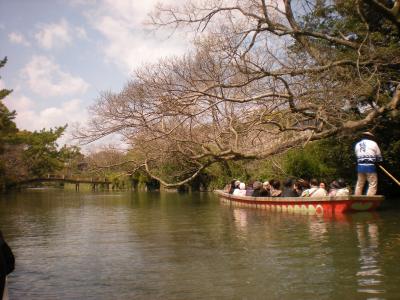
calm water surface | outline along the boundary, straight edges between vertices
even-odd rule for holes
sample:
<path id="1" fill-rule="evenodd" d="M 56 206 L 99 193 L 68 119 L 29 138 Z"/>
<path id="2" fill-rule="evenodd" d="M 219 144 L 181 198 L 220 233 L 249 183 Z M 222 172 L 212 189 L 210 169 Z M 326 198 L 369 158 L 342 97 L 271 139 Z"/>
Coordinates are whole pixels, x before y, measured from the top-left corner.
<path id="1" fill-rule="evenodd" d="M 261 211 L 247 208 L 234 208 L 220 203 L 213 194 L 137 193 L 77 193 L 52 190 L 36 190 L 0 197 L 0 226 L 17 259 L 16 271 L 9 277 L 9 299 L 253 299 L 400 299 L 400 208 L 387 209 L 374 214 L 359 213 L 336 219 L 325 219 L 320 217 Z"/>

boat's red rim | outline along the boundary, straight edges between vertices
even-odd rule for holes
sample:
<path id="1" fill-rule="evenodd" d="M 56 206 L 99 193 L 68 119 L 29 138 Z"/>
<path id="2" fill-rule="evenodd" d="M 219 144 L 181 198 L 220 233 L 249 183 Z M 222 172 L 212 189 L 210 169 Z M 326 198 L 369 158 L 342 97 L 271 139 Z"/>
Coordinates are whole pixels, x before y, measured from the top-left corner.
<path id="1" fill-rule="evenodd" d="M 278 202 L 276 203 L 283 202 L 320 202 L 355 201 L 384 201 L 384 195 L 364 196 L 357 196 L 353 195 L 345 196 L 337 196 L 315 197 L 263 197 L 243 196 L 233 195 L 225 192 L 221 190 L 215 190 L 215 194 L 216 193 L 221 196 L 230 200 L 258 201 L 261 202 Z"/>

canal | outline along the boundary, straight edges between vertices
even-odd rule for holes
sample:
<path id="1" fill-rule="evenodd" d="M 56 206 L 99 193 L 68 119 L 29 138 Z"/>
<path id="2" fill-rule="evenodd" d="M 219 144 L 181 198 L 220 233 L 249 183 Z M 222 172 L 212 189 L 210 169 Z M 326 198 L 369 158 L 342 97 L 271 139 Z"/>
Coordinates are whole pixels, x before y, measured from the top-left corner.
<path id="1" fill-rule="evenodd" d="M 117 193 L 79 193 L 56 190 L 32 190 L 13 194 L 0 196 L 0 228 L 17 258 L 16 270 L 8 277 L 9 299 L 253 299 L 398 299 L 400 292 L 400 207 L 392 200 L 383 210 L 376 213 L 359 213 L 331 219 L 315 216 L 261 211 L 249 208 L 234 208 L 222 203 L 211 193 L 186 194 L 125 192 Z"/>

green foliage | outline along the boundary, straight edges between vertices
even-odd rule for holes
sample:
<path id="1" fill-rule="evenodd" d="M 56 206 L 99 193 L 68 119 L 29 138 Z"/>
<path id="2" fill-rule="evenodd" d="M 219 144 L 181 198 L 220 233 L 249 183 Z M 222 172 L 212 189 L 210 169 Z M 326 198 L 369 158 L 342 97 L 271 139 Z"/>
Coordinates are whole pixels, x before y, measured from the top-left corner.
<path id="1" fill-rule="evenodd" d="M 335 143 L 332 141 L 328 140 L 326 141 L 314 142 L 301 149 L 293 149 L 287 152 L 286 157 L 285 155 L 283 166 L 286 173 L 291 177 L 309 179 L 314 178 L 318 178 L 326 181 L 330 181 L 339 176 L 339 169 L 344 165 L 338 161 L 347 159 L 340 158 L 338 154 L 340 154 L 342 150 L 343 144 Z M 349 164 L 348 160 L 346 164 Z"/>
<path id="2" fill-rule="evenodd" d="M 8 60 L 7 57 L 5 57 L 1 60 L 0 61 L 0 68 L 4 67 Z"/>
<path id="3" fill-rule="evenodd" d="M 56 142 L 58 138 L 62 135 L 66 128 L 66 126 L 53 129 L 30 132 L 25 131 L 21 133 L 20 137 L 21 141 L 25 146 L 23 157 L 25 162 L 28 167 L 28 174 L 32 177 L 41 177 L 49 173 L 51 173 L 62 168 L 64 164 L 63 157 L 67 158 L 69 154 L 66 148 L 62 148 L 60 152 L 57 148 L 58 146 Z"/>
<path id="4" fill-rule="evenodd" d="M 1 90 L 0 91 L 0 100 L 1 100 L 8 96 L 12 91 L 12 90 L 3 89 Z"/>
<path id="5" fill-rule="evenodd" d="M 65 130 L 67 125 L 48 130 L 44 129 L 40 131 L 28 132 L 30 131 L 19 131 L 14 121 L 16 115 L 15 111 L 10 112 L 1 100 L 12 92 L 4 89 L 0 91 L 0 190 L 4 189 L 4 186 L 27 177 L 39 177 L 44 176 L 48 173 L 52 173 L 63 168 L 64 164 L 80 154 L 79 148 L 65 146 L 59 149 L 56 140 L 61 137 Z M 4 58 L 0 63 L 0 68 L 6 64 L 8 58 Z"/>
<path id="6" fill-rule="evenodd" d="M 228 162 L 229 170 L 222 164 L 217 164 L 207 168 L 207 172 L 211 176 L 210 189 L 219 188 L 223 187 L 234 178 L 246 182 L 251 179 L 254 180 L 269 180 L 274 178 L 282 180 L 289 177 L 309 179 L 312 178 L 317 178 L 328 182 L 339 177 L 345 178 L 349 183 L 355 181 L 355 159 L 353 147 L 354 142 L 353 139 L 339 137 L 311 143 L 302 148 L 293 149 L 283 154 L 263 160 Z"/>
<path id="7" fill-rule="evenodd" d="M 296 151 L 290 151 L 287 156 L 284 166 L 288 173 L 292 176 L 298 178 L 306 178 L 308 179 L 314 177 L 320 177 L 322 169 L 325 169 L 325 165 L 321 166 L 320 162 L 314 156 L 314 155 L 307 151 L 303 149 Z"/>
<path id="8" fill-rule="evenodd" d="M 222 188 L 233 179 L 236 179 L 242 181 L 247 181 L 250 177 L 250 176 L 246 167 L 247 162 L 239 161 L 223 161 L 212 165 L 206 169 L 204 173 L 207 174 L 207 181 L 208 179 L 207 185 L 208 189 L 220 189 Z"/>
<path id="9" fill-rule="evenodd" d="M 7 108 L 2 101 L 2 100 L 13 91 L 10 90 L 2 89 L 0 92 L 0 191 L 4 189 L 4 187 L 7 183 L 6 175 L 8 171 L 8 166 L 4 158 L 4 154 L 7 150 L 7 146 L 17 132 L 17 128 L 14 122 L 15 116 L 16 115 L 15 111 L 10 112 Z M 2 59 L 4 60 L 0 60 L 0 69 L 7 63 L 7 58 Z"/>
<path id="10" fill-rule="evenodd" d="M 191 161 L 188 157 L 179 153 L 171 152 L 169 154 L 164 156 L 158 160 L 151 161 L 149 162 L 150 170 L 152 170 L 152 173 L 158 177 L 163 178 L 167 182 L 178 182 L 183 180 L 190 176 L 197 170 L 198 166 L 195 162 Z"/>
<path id="11" fill-rule="evenodd" d="M 15 119 L 16 113 L 15 111 L 9 111 L 2 101 L 2 100 L 12 92 L 12 90 L 2 89 L 0 91 L 0 152 L 1 152 L 4 145 L 9 137 L 10 134 L 14 134 L 17 130 L 16 126 L 13 120 Z M 1 68 L 6 64 L 7 60 L 6 56 L 3 60 L 0 60 L 0 68 Z"/>
<path id="12" fill-rule="evenodd" d="M 381 121 L 374 129 L 374 133 L 381 150 L 382 151 L 383 161 L 382 165 L 396 178 L 400 180 L 400 115 L 392 115 L 384 118 Z M 390 197 L 399 197 L 400 193 L 400 187 L 382 171 L 378 170 L 379 179 L 378 192 L 383 193 Z"/>
<path id="13" fill-rule="evenodd" d="M 6 139 L 8 135 L 16 132 L 17 130 L 16 126 L 13 120 L 15 119 L 16 113 L 15 111 L 10 112 L 6 106 L 1 102 L 0 103 L 0 139 Z"/>
<path id="14" fill-rule="evenodd" d="M 267 180 L 276 179 L 282 179 L 287 176 L 286 172 L 281 167 L 284 155 L 276 155 L 276 156 L 263 160 L 259 161 L 259 160 L 252 162 L 249 172 L 253 174 L 252 178 L 263 182 Z"/>

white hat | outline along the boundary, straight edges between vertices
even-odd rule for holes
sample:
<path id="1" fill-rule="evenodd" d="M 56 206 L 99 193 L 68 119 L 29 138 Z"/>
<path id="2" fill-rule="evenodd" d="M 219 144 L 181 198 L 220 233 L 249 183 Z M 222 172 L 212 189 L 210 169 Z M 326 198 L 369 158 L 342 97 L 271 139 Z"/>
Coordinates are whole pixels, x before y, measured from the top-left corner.
<path id="1" fill-rule="evenodd" d="M 375 135 L 368 131 L 367 131 L 360 133 L 364 136 L 371 137 L 375 137 Z"/>

